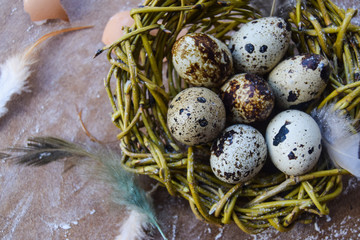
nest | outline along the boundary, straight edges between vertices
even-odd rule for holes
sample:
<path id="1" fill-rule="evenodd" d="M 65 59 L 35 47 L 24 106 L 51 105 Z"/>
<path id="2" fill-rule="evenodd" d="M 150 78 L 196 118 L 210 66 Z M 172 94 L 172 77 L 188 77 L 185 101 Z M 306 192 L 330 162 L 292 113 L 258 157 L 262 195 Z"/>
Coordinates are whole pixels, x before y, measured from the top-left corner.
<path id="1" fill-rule="evenodd" d="M 175 1 L 169 0 L 146 0 L 143 6 L 131 10 L 131 16 L 135 22 L 133 26 L 123 28 L 125 34 L 116 42 L 99 50 L 98 54 L 106 50 L 111 67 L 105 81 L 105 86 L 113 110 L 112 121 L 122 131 L 117 135 L 122 153 L 122 163 L 125 169 L 132 172 L 146 175 L 158 181 L 172 195 L 179 195 L 188 200 L 191 208 L 196 217 L 207 222 L 221 225 L 233 222 L 242 230 L 248 233 L 257 233 L 271 226 L 280 231 L 288 231 L 297 221 L 310 222 L 313 216 L 329 214 L 327 202 L 337 197 L 342 191 L 342 175 L 349 173 L 341 169 L 328 169 L 323 160 L 314 171 L 302 176 L 287 176 L 280 172 L 263 170 L 251 181 L 233 185 L 222 182 L 214 176 L 208 162 L 210 145 L 184 147 L 177 143 L 171 135 L 166 123 L 167 110 L 169 101 L 183 89 L 189 86 L 179 78 L 172 65 L 171 48 L 181 31 L 209 33 L 226 43 L 232 31 L 236 31 L 244 23 L 262 16 L 259 11 L 251 7 L 248 0 L 228 1 L 203 0 L 198 1 L 188 0 Z M 359 119 L 360 86 L 359 75 L 360 28 L 349 22 L 356 13 L 353 9 L 344 11 L 329 0 L 298 1 L 290 12 L 288 21 L 292 24 L 293 40 L 299 52 L 311 52 L 321 54 L 332 60 L 334 67 L 329 86 L 321 100 L 320 107 L 329 102 L 335 102 L 335 108 L 345 111 L 354 119 Z"/>

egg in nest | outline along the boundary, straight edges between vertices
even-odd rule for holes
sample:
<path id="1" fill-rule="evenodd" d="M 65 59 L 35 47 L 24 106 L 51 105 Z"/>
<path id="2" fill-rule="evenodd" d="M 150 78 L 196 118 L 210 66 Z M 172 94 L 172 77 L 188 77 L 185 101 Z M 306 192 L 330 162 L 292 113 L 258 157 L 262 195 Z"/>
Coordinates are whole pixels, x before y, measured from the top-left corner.
<path id="1" fill-rule="evenodd" d="M 316 164 L 319 160 L 322 148 L 321 139 L 321 132 L 316 122 L 311 116 L 304 112 L 297 110 L 286 110 L 275 116 L 270 122 L 266 130 L 266 140 L 270 157 L 275 166 L 281 171 L 288 175 L 301 175 L 310 171 Z"/>
<path id="2" fill-rule="evenodd" d="M 268 78 L 268 82 L 273 90 L 276 98 L 277 106 L 284 109 L 292 108 L 297 109 L 304 109 L 316 99 L 319 98 L 322 93 L 325 89 L 327 85 L 331 71 L 329 61 L 321 55 L 315 54 L 303 54 L 292 57 L 281 62 L 271 71 Z"/>
<path id="3" fill-rule="evenodd" d="M 245 72 L 263 75 L 264 74 L 269 72 L 284 56 L 289 46 L 290 42 L 291 30 L 290 25 L 286 23 L 284 19 L 277 17 L 266 17 L 251 21 L 243 25 L 232 37 L 229 44 L 229 47 L 233 57 L 235 68 L 237 72 Z"/>
<path id="4" fill-rule="evenodd" d="M 264 138 L 258 130 L 248 125 L 242 124 L 238 124 L 227 127 L 212 145 L 210 161 L 211 168 L 216 177 L 225 182 L 233 184 L 247 181 L 254 177 L 261 169 L 265 164 L 267 156 L 267 146 Z"/>
<path id="5" fill-rule="evenodd" d="M 232 56 L 229 49 L 224 43 L 212 36 L 204 33 L 191 33 L 183 36 L 176 41 L 172 48 L 172 61 L 175 69 L 178 74 L 182 78 L 188 83 L 194 86 L 215 87 L 219 86 L 227 80 L 233 73 L 233 65 Z"/>
<path id="6" fill-rule="evenodd" d="M 212 91 L 203 87 L 191 87 L 193 88 L 188 88 L 178 93 L 170 103 L 167 115 L 167 124 L 171 133 L 175 139 L 184 144 L 192 146 L 194 145 L 198 145 L 210 142 L 216 138 L 224 128 L 226 119 L 225 108 L 220 98 Z"/>
<path id="7" fill-rule="evenodd" d="M 247 74 L 237 74 L 230 79 L 221 87 L 220 96 L 224 103 L 228 121 L 232 123 L 249 123 L 266 120 L 271 113 L 275 104 L 275 97 L 269 85 L 262 77 L 252 74 Z"/>

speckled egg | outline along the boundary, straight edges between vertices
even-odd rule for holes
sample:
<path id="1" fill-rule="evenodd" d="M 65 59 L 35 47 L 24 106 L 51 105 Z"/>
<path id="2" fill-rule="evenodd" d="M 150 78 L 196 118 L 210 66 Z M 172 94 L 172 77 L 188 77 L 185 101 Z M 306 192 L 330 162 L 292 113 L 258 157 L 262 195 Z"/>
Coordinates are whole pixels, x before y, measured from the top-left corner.
<path id="1" fill-rule="evenodd" d="M 175 69 L 181 78 L 194 86 L 214 87 L 219 86 L 227 80 L 233 73 L 233 63 L 232 56 L 229 49 L 224 43 L 212 36 L 204 33 L 193 33 L 185 35 L 177 40 L 172 48 L 172 61 Z"/>
<path id="2" fill-rule="evenodd" d="M 242 124 L 238 124 L 227 127 L 212 145 L 210 161 L 211 168 L 214 174 L 221 180 L 228 183 L 234 184 L 247 181 L 254 177 L 261 169 L 265 164 L 267 156 L 267 148 L 264 137 L 262 135 L 258 130 L 248 125 Z"/>
<path id="3" fill-rule="evenodd" d="M 233 57 L 235 69 L 239 72 L 247 72 L 261 75 L 270 71 L 284 56 L 288 48 L 290 42 L 291 30 L 290 26 L 284 19 L 277 17 L 266 17 L 251 21 L 243 25 L 232 37 L 229 44 L 229 47 Z"/>
<path id="4" fill-rule="evenodd" d="M 228 121 L 234 123 L 250 123 L 265 120 L 270 115 L 275 104 L 275 98 L 271 88 L 268 84 L 262 77 L 252 74 L 247 74 L 237 74 L 230 79 L 221 87 L 220 96 L 224 103 Z"/>
<path id="5" fill-rule="evenodd" d="M 167 117 L 167 124 L 171 133 L 175 139 L 184 144 L 192 146 L 210 142 L 216 138 L 225 127 L 226 117 L 225 108 L 220 98 L 215 93 L 208 89 L 203 87 L 191 87 L 193 88 L 188 88 L 182 91 L 174 97 L 169 106 Z"/>
<path id="6" fill-rule="evenodd" d="M 290 108 L 295 109 L 304 109 L 312 102 L 319 97 L 326 87 L 329 80 L 329 76 L 331 71 L 328 60 L 323 56 L 315 54 L 304 54 L 302 55 L 298 55 L 280 62 L 269 74 L 268 81 L 274 92 L 277 104 L 281 108 L 286 109 Z"/>
<path id="7" fill-rule="evenodd" d="M 293 175 L 295 176 L 304 174 L 311 170 L 316 164 L 320 156 L 322 150 L 320 129 L 314 119 L 309 115 L 304 112 L 297 110 L 286 110 L 275 116 L 270 122 L 266 130 L 266 140 L 270 157 L 275 166 L 281 171 L 288 175 Z"/>

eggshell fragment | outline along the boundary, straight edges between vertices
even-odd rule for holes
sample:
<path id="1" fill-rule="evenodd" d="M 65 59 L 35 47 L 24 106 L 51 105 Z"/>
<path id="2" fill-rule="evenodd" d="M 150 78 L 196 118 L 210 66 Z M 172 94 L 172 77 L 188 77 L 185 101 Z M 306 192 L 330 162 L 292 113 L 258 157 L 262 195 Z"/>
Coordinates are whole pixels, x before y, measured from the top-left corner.
<path id="1" fill-rule="evenodd" d="M 116 41 L 124 35 L 123 27 L 125 26 L 130 27 L 134 24 L 134 19 L 130 16 L 130 12 L 129 10 L 127 11 L 122 11 L 117 13 L 110 18 L 107 23 L 104 29 L 102 37 L 102 42 L 106 45 L 112 44 L 112 43 Z M 187 29 L 183 28 L 180 32 L 177 37 L 178 38 L 179 38 L 187 33 Z M 150 35 L 154 36 L 158 33 L 159 29 L 153 29 L 149 31 Z"/>
<path id="2" fill-rule="evenodd" d="M 270 115 L 275 104 L 275 97 L 269 85 L 262 77 L 252 74 L 247 74 L 237 74 L 230 79 L 221 87 L 220 96 L 224 103 L 228 121 L 232 123 L 250 123 L 265 120 Z"/>
<path id="3" fill-rule="evenodd" d="M 233 66 L 232 57 L 230 51 L 224 43 L 210 35 L 202 33 L 190 33 L 192 34 L 187 34 L 176 41 L 172 48 L 172 60 L 174 67 L 181 78 L 194 86 L 215 87 L 219 86 L 227 80 L 233 74 Z"/>
<path id="4" fill-rule="evenodd" d="M 107 45 L 112 43 L 119 39 L 124 34 L 122 29 L 124 25 L 129 27 L 133 25 L 134 21 L 134 20 L 130 15 L 130 11 L 121 11 L 112 16 L 107 23 L 104 30 L 102 38 L 102 42 Z"/>
<path id="5" fill-rule="evenodd" d="M 321 132 L 315 120 L 309 115 L 304 112 L 297 110 L 286 110 L 275 116 L 270 122 L 266 130 L 266 140 L 270 157 L 275 166 L 281 171 L 288 175 L 301 175 L 306 173 L 312 169 L 317 163 L 321 153 L 322 148 L 321 141 Z"/>
<path id="6" fill-rule="evenodd" d="M 193 88 L 188 88 L 182 91 L 174 97 L 169 106 L 167 117 L 167 124 L 170 131 L 174 138 L 180 142 L 187 145 L 198 145 L 210 142 L 216 138 L 224 128 L 226 119 L 224 106 L 220 98 L 213 92 L 207 88 L 199 87 L 191 87 Z"/>
<path id="7" fill-rule="evenodd" d="M 250 126 L 242 124 L 239 124 L 227 127 L 212 145 L 211 150 L 210 164 L 213 172 L 219 179 L 225 182 L 234 184 L 247 181 L 254 177 L 261 169 L 265 164 L 267 156 L 267 146 L 264 138 L 258 130 Z"/>
<path id="8" fill-rule="evenodd" d="M 37 22 L 49 19 L 60 19 L 64 21 L 69 22 L 69 18 L 65 10 L 62 5 L 61 6 L 60 0 L 24 0 L 24 10 L 29 14 L 32 21 Z"/>
<path id="9" fill-rule="evenodd" d="M 229 43 L 229 48 L 233 56 L 235 68 L 237 72 L 244 72 L 262 75 L 270 71 L 284 56 L 289 46 L 291 33 L 290 25 L 285 22 L 282 18 L 276 17 L 266 17 L 251 21 L 243 25 L 238 32 L 233 35 Z"/>
<path id="10" fill-rule="evenodd" d="M 316 99 L 318 98 L 325 89 L 329 80 L 329 77 L 331 70 L 328 60 L 323 56 L 316 54 L 301 54 L 303 55 L 298 55 L 280 62 L 269 74 L 268 81 L 274 92 L 277 104 L 281 108 L 286 109 L 290 108 L 295 109 L 304 109 Z"/>

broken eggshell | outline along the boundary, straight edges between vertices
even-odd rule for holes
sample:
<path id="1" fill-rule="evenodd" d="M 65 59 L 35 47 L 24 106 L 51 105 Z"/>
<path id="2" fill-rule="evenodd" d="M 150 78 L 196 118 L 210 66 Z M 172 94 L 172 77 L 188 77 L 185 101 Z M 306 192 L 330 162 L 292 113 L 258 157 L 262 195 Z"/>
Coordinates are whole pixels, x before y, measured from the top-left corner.
<path id="1" fill-rule="evenodd" d="M 123 26 L 127 26 L 129 27 L 133 25 L 134 21 L 134 20 L 130 15 L 130 11 L 121 11 L 112 16 L 107 23 L 103 32 L 102 38 L 102 42 L 107 45 L 108 45 L 114 42 L 120 38 L 124 34 L 123 31 Z"/>
<path id="2" fill-rule="evenodd" d="M 60 19 L 64 21 L 69 22 L 69 18 L 65 10 L 62 5 L 61 6 L 60 0 L 24 0 L 24 9 L 30 16 L 31 20 L 38 23 L 42 23 L 42 21 L 45 21 L 49 19 Z"/>
<path id="3" fill-rule="evenodd" d="M 130 11 L 128 10 L 126 11 L 121 11 L 112 16 L 108 21 L 104 29 L 102 37 L 102 41 L 105 45 L 109 45 L 116 41 L 124 35 L 123 27 L 125 26 L 130 27 L 134 24 L 134 20 L 130 15 Z M 180 32 L 177 37 L 179 38 L 187 33 L 187 29 L 183 28 Z M 158 33 L 159 29 L 154 29 L 149 31 L 150 35 L 154 36 Z"/>
<path id="4" fill-rule="evenodd" d="M 274 164 L 279 170 L 288 175 L 293 175 L 295 176 L 304 174 L 310 171 L 315 166 L 319 159 L 322 150 L 321 139 L 322 139 L 320 130 L 314 119 L 309 115 L 304 112 L 297 110 L 286 110 L 275 116 L 270 122 L 266 130 L 266 140 L 268 147 L 269 156 Z"/>

